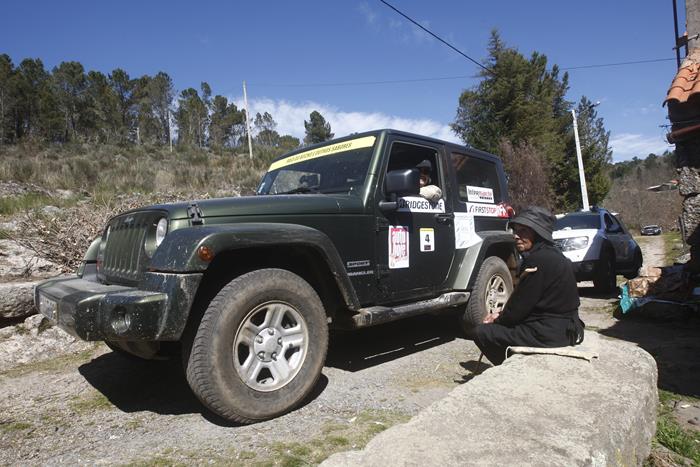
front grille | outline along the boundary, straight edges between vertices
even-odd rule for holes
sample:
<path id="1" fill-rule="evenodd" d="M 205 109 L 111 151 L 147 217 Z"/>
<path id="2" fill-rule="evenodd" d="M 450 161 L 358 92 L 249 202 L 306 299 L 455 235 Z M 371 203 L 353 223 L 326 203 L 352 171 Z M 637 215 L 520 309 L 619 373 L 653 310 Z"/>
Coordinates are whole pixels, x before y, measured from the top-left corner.
<path id="1" fill-rule="evenodd" d="M 155 231 L 155 223 L 165 214 L 158 212 L 146 211 L 121 215 L 111 220 L 108 225 L 109 231 L 106 241 L 100 272 L 100 276 L 108 282 L 125 283 L 135 283 L 141 278 L 147 266 L 148 260 L 144 248 L 145 237 Z"/>

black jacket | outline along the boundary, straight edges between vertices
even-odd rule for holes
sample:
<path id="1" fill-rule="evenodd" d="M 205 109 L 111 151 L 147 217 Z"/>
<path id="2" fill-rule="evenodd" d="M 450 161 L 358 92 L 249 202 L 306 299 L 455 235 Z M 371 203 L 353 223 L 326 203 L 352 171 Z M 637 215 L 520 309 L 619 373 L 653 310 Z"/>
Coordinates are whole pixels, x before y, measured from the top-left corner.
<path id="1" fill-rule="evenodd" d="M 525 254 L 520 271 L 520 281 L 504 308 L 503 312 L 495 322 L 508 326 L 512 326 L 520 324 L 534 324 L 541 321 L 566 319 L 579 323 L 578 311 L 579 301 L 577 285 L 571 262 L 561 252 L 557 247 L 546 242 L 541 241 L 536 243 L 530 251 Z"/>

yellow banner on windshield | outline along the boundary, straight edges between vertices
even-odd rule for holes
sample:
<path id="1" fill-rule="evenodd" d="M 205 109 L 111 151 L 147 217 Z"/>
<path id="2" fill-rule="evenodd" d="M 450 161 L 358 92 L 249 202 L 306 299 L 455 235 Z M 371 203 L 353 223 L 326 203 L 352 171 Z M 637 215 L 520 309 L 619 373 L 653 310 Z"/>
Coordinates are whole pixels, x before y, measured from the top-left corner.
<path id="1" fill-rule="evenodd" d="M 376 138 L 375 136 L 367 136 L 307 151 L 299 153 L 277 161 L 271 164 L 268 171 L 276 170 L 289 165 L 317 158 L 330 155 L 353 150 L 370 147 L 374 145 Z"/>

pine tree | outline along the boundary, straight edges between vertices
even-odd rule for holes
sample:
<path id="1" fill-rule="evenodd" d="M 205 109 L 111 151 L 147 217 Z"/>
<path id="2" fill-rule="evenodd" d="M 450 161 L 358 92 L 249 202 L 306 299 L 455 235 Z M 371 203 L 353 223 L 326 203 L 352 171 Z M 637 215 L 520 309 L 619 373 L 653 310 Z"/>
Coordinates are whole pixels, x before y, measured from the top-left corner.
<path id="1" fill-rule="evenodd" d="M 78 140 L 78 134 L 83 131 L 80 127 L 80 121 L 85 118 L 84 113 L 86 110 L 86 98 L 85 94 L 87 87 L 87 80 L 84 68 L 79 62 L 70 61 L 72 62 L 63 62 L 58 66 L 54 68 L 52 76 L 55 89 L 55 94 L 59 103 L 60 111 L 64 118 L 63 127 L 63 141 Z"/>
<path id="2" fill-rule="evenodd" d="M 568 75 L 559 76 L 559 68 L 555 65 L 548 69 L 546 56 L 535 51 L 528 59 L 514 49 L 506 46 L 497 32 L 493 31 L 490 39 L 486 69 L 480 73 L 482 79 L 475 88 L 464 91 L 460 96 L 456 119 L 452 125 L 453 130 L 468 145 L 491 152 L 498 152 L 500 148 L 508 147 L 511 152 L 510 159 L 517 159 L 519 149 L 526 148 L 528 159 L 547 170 L 545 179 L 554 198 L 553 208 L 565 210 L 571 208 L 574 203 L 576 190 L 572 190 L 572 186 L 578 186 L 578 174 L 575 163 L 571 163 L 571 143 L 573 139 L 570 109 L 572 104 L 565 99 L 568 88 Z M 597 200 L 604 198 L 609 186 L 605 172 L 609 160 L 608 137 L 601 119 L 596 120 L 593 112 L 587 132 L 590 164 L 586 166 L 586 173 L 591 185 L 589 189 Z M 541 183 L 540 178 L 527 171 L 517 171 L 509 175 L 513 185 L 522 186 L 533 183 Z M 528 173 L 533 177 L 514 181 L 511 177 L 529 177 Z"/>
<path id="3" fill-rule="evenodd" d="M 11 115 L 14 108 L 14 70 L 14 66 L 10 57 L 6 54 L 0 55 L 0 147 L 7 142 L 12 142 L 14 138 L 14 134 L 11 122 Z"/>
<path id="4" fill-rule="evenodd" d="M 305 133 L 304 144 L 309 145 L 319 143 L 332 139 L 334 135 L 331 131 L 331 126 L 318 111 L 312 111 L 310 115 L 310 121 L 304 121 Z"/>

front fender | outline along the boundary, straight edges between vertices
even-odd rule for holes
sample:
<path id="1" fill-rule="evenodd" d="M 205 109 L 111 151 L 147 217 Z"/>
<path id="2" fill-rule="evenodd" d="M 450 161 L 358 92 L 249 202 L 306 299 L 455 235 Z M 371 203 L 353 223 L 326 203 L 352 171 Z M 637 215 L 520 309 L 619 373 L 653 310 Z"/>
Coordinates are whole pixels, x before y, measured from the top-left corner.
<path id="1" fill-rule="evenodd" d="M 331 271 L 348 305 L 352 307 L 359 306 L 355 292 L 343 265 L 342 260 L 330 238 L 321 231 L 302 225 L 278 223 L 245 223 L 215 226 L 197 226 L 175 230 L 167 235 L 153 256 L 149 269 L 150 271 L 179 273 L 202 272 L 206 270 L 210 263 L 201 259 L 197 253 L 198 247 L 205 246 L 212 250 L 215 256 L 224 252 L 249 248 L 284 245 L 309 247 L 319 252 Z"/>

